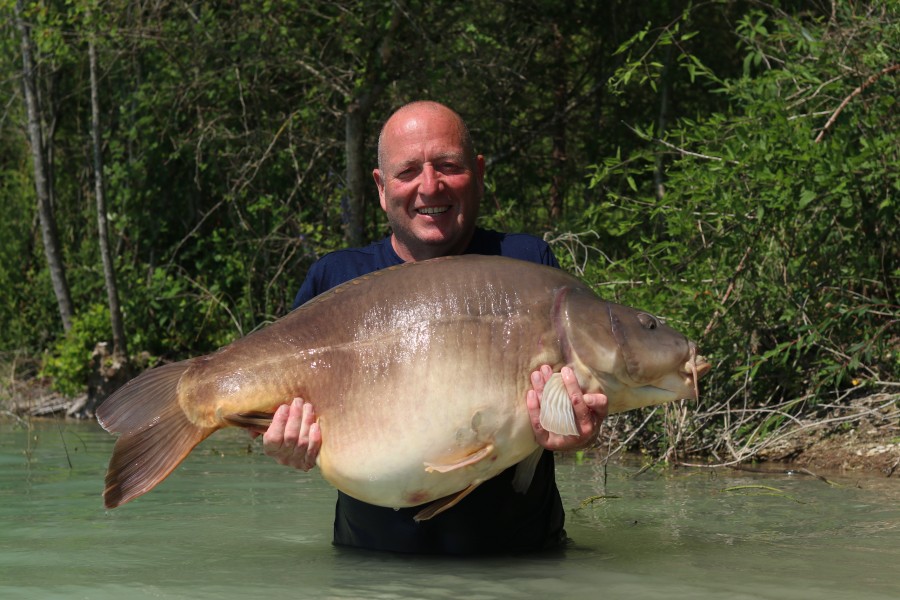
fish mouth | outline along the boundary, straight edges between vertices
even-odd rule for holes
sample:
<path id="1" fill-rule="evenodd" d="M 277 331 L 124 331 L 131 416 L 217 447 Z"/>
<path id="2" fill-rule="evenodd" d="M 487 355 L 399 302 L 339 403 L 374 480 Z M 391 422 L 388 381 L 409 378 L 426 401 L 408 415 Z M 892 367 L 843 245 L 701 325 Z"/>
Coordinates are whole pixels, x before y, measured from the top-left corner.
<path id="1" fill-rule="evenodd" d="M 688 360 L 685 364 L 684 369 L 680 371 L 680 375 L 691 382 L 695 399 L 699 399 L 699 387 L 698 382 L 701 377 L 711 370 L 712 366 L 704 356 L 697 355 L 696 345 L 691 341 L 689 348 L 690 355 Z"/>
<path id="2" fill-rule="evenodd" d="M 421 215 L 429 216 L 442 214 L 450 210 L 449 204 L 444 206 L 422 207 L 416 209 L 416 212 Z"/>

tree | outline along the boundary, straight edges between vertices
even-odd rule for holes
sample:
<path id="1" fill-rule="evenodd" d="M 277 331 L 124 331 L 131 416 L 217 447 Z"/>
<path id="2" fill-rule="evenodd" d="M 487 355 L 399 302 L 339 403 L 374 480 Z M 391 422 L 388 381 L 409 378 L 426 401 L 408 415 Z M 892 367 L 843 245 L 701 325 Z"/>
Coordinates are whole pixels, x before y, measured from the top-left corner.
<path id="1" fill-rule="evenodd" d="M 98 231 L 98 239 L 110 314 L 113 340 L 113 356 L 120 362 L 127 358 L 127 342 L 118 292 L 114 262 L 110 252 L 108 223 L 103 174 L 102 131 L 100 120 L 100 110 L 96 39 L 95 33 L 91 31 L 88 42 L 91 107 L 91 125 L 93 156 L 93 163 Z M 86 16 L 90 22 L 91 11 L 87 10 Z"/>
<path id="2" fill-rule="evenodd" d="M 21 38 L 21 47 L 23 66 L 22 75 L 24 98 L 27 116 L 27 126 L 31 147 L 35 188 L 43 242 L 53 288 L 57 301 L 60 316 L 65 332 L 72 328 L 73 309 L 71 296 L 67 280 L 62 248 L 60 242 L 52 202 L 52 179 L 46 159 L 45 137 L 41 123 L 41 111 L 36 82 L 38 76 L 33 54 L 30 26 L 25 19 L 23 1 L 17 0 L 15 4 L 15 15 Z"/>

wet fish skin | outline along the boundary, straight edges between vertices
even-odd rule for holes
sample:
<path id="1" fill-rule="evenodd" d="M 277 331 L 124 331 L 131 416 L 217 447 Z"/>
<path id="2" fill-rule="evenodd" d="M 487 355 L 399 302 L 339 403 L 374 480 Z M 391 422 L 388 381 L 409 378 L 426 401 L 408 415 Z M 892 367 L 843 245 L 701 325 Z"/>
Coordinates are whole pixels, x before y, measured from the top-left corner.
<path id="1" fill-rule="evenodd" d="M 538 454 L 524 400 L 532 370 L 545 363 L 557 371 L 569 364 L 586 392 L 603 391 L 609 396 L 611 413 L 696 395 L 696 379 L 710 368 L 691 342 L 647 313 L 601 300 L 583 283 L 560 270 L 506 258 L 466 255 L 403 265 L 369 274 L 326 292 L 276 322 L 209 355 L 153 369 L 130 381 L 98 408 L 98 420 L 108 431 L 119 434 L 106 478 L 105 505 L 111 509 L 155 488 L 201 441 L 217 430 L 235 424 L 260 430 L 278 406 L 300 396 L 314 404 L 324 440 L 317 462 L 324 477 L 338 489 L 367 502 L 390 507 L 416 506 L 447 498 L 424 512 L 426 518 L 449 507 L 479 483 L 520 462 L 523 486 L 530 481 L 527 458 Z M 547 386 L 542 403 L 550 430 L 565 432 L 571 405 L 557 374 Z"/>

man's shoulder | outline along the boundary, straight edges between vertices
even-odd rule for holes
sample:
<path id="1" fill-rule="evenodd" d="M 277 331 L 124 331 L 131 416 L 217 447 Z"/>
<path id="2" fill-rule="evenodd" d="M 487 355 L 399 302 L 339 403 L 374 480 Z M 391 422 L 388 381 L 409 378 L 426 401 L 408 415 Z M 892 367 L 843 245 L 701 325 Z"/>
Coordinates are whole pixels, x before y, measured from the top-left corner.
<path id="1" fill-rule="evenodd" d="M 558 267 L 558 263 L 548 243 L 539 237 L 525 233 L 508 233 L 485 229 L 478 229 L 469 250 L 473 253 L 486 254 L 494 254 Z"/>
<path id="2" fill-rule="evenodd" d="M 315 270 L 328 271 L 358 268 L 364 268 L 368 266 L 375 266 L 383 260 L 382 240 L 363 247 L 345 248 L 331 251 L 317 259 L 310 268 L 311 272 Z"/>
<path id="3" fill-rule="evenodd" d="M 328 290 L 352 279 L 395 264 L 398 259 L 390 248 L 389 237 L 363 247 L 339 249 L 328 253 L 319 258 L 310 266 L 303 284 L 295 299 L 295 307 Z"/>
<path id="4" fill-rule="evenodd" d="M 531 234 L 525 233 L 503 233 L 503 243 L 513 249 L 533 249 L 540 250 L 549 249 L 549 244 L 541 238 Z"/>

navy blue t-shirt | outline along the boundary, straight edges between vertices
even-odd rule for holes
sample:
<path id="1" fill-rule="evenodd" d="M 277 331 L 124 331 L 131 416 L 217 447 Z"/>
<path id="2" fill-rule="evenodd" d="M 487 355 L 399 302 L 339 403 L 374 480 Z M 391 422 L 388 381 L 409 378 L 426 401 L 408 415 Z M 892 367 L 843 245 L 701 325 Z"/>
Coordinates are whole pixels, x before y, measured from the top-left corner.
<path id="1" fill-rule="evenodd" d="M 467 554 L 534 551 L 557 547 L 565 538 L 563 508 L 555 480 L 553 453 L 544 450 L 529 488 L 524 494 L 514 491 L 512 484 L 515 466 L 482 484 L 454 507 L 428 520 L 416 523 L 413 518 L 422 507 L 404 508 L 398 510 L 367 504 L 338 491 L 334 528 L 334 544 L 384 551 L 440 554 Z M 325 255 L 311 266 L 294 302 L 295 308 L 322 293 L 353 278 L 405 262 L 396 254 L 388 237 L 364 247 L 340 250 Z M 507 234 L 477 228 L 466 254 L 499 255 L 557 267 L 558 262 L 547 244 L 534 236 L 523 234 Z"/>

